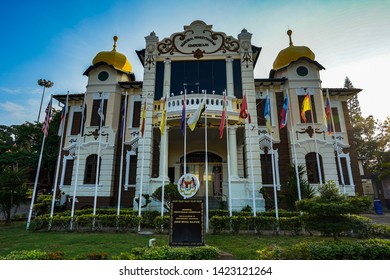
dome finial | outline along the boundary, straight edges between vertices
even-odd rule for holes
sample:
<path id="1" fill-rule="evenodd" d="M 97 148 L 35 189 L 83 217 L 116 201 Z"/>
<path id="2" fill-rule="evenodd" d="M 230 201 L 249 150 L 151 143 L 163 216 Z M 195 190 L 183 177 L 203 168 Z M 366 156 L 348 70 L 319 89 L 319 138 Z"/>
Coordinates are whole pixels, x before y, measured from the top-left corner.
<path id="1" fill-rule="evenodd" d="M 113 51 L 116 51 L 116 43 L 118 39 L 118 36 L 115 35 L 113 38 L 114 42 L 113 49 Z"/>
<path id="2" fill-rule="evenodd" d="M 287 32 L 287 34 L 289 37 L 289 45 L 292 46 L 293 46 L 292 37 L 291 39 L 292 31 L 290 28 Z"/>

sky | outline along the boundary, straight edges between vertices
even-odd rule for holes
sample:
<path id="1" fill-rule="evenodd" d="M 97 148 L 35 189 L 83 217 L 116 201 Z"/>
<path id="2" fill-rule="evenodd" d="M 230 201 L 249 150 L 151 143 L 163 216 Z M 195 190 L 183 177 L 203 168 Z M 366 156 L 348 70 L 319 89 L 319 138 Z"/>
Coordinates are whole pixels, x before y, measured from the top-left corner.
<path id="1" fill-rule="evenodd" d="M 373 115 L 375 119 L 383 120 L 389 115 L 390 88 L 386 83 L 389 77 L 390 55 L 390 0 L 330 0 L 326 1 L 264 0 L 207 0 L 185 1 L 171 0 L 157 1 L 147 0 L 141 1 L 129 0 L 125 1 L 87 0 L 47 1 L 9 0 L 0 2 L 0 125 L 13 125 L 37 120 L 43 88 L 37 84 L 38 79 L 45 79 L 54 82 L 54 86 L 46 90 L 42 111 L 44 111 L 51 94 L 81 93 L 85 92 L 87 80 L 83 73 L 92 64 L 92 60 L 98 52 L 112 50 L 114 34 L 118 36 L 117 51 L 125 54 L 132 65 L 137 80 L 142 80 L 143 74 L 142 66 L 134 51 L 145 48 L 145 37 L 154 31 L 160 40 L 174 33 L 183 31 L 183 26 L 188 25 L 195 20 L 201 20 L 212 25 L 214 31 L 223 32 L 236 38 L 244 27 L 252 34 L 252 44 L 262 48 L 255 70 L 255 78 L 268 78 L 273 62 L 280 50 L 288 47 L 288 37 L 285 32 L 290 28 L 293 32 L 292 37 L 295 46 L 308 46 L 315 54 L 316 60 L 327 69 L 321 71 L 322 87 L 342 88 L 347 75 L 354 87 L 362 89 L 359 98 L 363 116 Z"/>

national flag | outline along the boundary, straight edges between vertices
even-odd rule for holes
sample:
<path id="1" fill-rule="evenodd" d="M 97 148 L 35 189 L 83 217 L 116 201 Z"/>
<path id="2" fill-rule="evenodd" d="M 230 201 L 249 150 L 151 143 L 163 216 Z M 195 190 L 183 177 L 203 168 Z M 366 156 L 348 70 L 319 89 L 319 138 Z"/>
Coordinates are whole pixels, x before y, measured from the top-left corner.
<path id="1" fill-rule="evenodd" d="M 67 105 L 66 103 L 62 109 L 60 122 L 58 132 L 58 136 L 62 136 L 65 126 L 65 119 L 67 112 Z"/>
<path id="2" fill-rule="evenodd" d="M 50 100 L 45 111 L 46 113 L 44 122 L 42 127 L 42 131 L 46 138 L 48 135 L 49 127 L 51 120 L 51 100 Z"/>
<path id="3" fill-rule="evenodd" d="M 289 104 L 288 95 L 286 95 L 281 112 L 281 117 L 280 128 L 284 128 L 286 126 L 287 122 L 288 112 L 289 108 Z"/>
<path id="4" fill-rule="evenodd" d="M 197 109 L 192 116 L 188 119 L 187 123 L 192 132 L 195 128 L 202 114 L 205 110 L 205 99 L 203 99 L 201 103 L 199 105 Z"/>
<path id="5" fill-rule="evenodd" d="M 269 134 L 271 133 L 271 118 L 270 107 L 270 103 L 268 95 L 267 95 L 265 103 L 264 112 L 264 117 L 266 120 L 267 129 Z"/>
<path id="6" fill-rule="evenodd" d="M 303 101 L 301 108 L 301 117 L 303 120 L 305 124 L 307 121 L 305 113 L 306 113 L 306 112 L 311 110 L 310 99 L 310 95 L 311 94 L 307 93 Z"/>
<path id="7" fill-rule="evenodd" d="M 141 134 L 143 138 L 144 136 L 145 125 L 146 113 L 146 96 L 145 99 L 144 104 L 141 114 Z"/>
<path id="8" fill-rule="evenodd" d="M 186 117 L 186 95 L 185 93 L 184 98 L 182 109 L 181 127 L 181 131 L 183 136 L 185 135 Z"/>
<path id="9" fill-rule="evenodd" d="M 223 135 L 224 127 L 225 129 L 226 115 L 226 94 L 224 94 L 224 97 L 223 106 L 221 120 L 219 128 L 220 134 L 220 139 L 222 139 Z"/>
<path id="10" fill-rule="evenodd" d="M 100 123 L 104 122 L 104 99 L 102 99 L 100 103 L 100 105 L 97 112 L 100 117 L 101 122 Z"/>
<path id="11" fill-rule="evenodd" d="M 161 135 L 164 135 L 165 131 L 166 117 L 166 98 L 165 96 L 164 101 L 163 110 L 161 118 L 160 127 Z"/>
<path id="12" fill-rule="evenodd" d="M 87 111 L 87 104 L 84 103 L 84 107 L 82 112 L 82 116 L 81 131 L 81 136 L 85 135 L 84 134 L 84 130 L 86 121 Z"/>
<path id="13" fill-rule="evenodd" d="M 244 119 L 248 118 L 248 122 L 251 123 L 251 117 L 248 111 L 248 108 L 246 96 L 245 94 L 242 101 L 242 103 L 240 111 L 240 117 Z"/>
<path id="14" fill-rule="evenodd" d="M 332 127 L 331 114 L 331 108 L 329 100 L 329 98 L 326 99 L 325 115 L 326 119 L 326 123 L 328 135 L 331 135 L 333 131 Z"/>

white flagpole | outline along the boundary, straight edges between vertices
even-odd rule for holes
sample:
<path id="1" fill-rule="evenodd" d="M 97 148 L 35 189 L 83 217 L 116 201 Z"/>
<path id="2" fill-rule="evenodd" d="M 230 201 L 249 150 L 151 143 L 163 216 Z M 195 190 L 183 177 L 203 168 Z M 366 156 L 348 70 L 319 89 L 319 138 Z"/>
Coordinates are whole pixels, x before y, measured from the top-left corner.
<path id="1" fill-rule="evenodd" d="M 163 217 L 164 211 L 164 206 L 165 186 L 165 167 L 166 169 L 165 162 L 165 157 L 163 160 L 162 170 L 160 172 L 161 175 L 162 173 L 162 179 L 161 206 L 161 217 Z M 164 143 L 160 143 L 160 145 L 164 144 L 163 145 L 162 149 L 163 153 L 160 157 L 165 155 L 167 142 L 166 127 L 166 122 L 167 118 L 166 115 L 165 115 L 165 119 L 160 121 L 164 121 L 164 126 L 163 124 L 164 132 L 163 130 L 164 138 Z M 165 98 L 163 111 L 164 110 L 165 110 L 165 114 L 168 112 L 166 112 L 167 108 L 167 105 L 169 93 L 168 92 Z M 163 232 L 163 223 L 161 223 L 161 229 Z M 161 140 L 162 138 L 163 134 L 162 136 L 161 134 Z"/>
<path id="2" fill-rule="evenodd" d="M 201 101 L 205 103 L 205 109 L 204 111 L 205 117 L 205 164 L 206 185 L 205 193 L 206 207 L 206 233 L 210 232 L 209 231 L 209 187 L 208 182 L 209 184 L 208 173 L 208 141 L 207 122 L 207 106 L 206 102 L 207 94 L 206 90 L 204 90 L 204 101 Z"/>
<path id="3" fill-rule="evenodd" d="M 302 199 L 301 192 L 299 176 L 298 164 L 296 151 L 295 140 L 295 136 L 293 120 L 293 115 L 290 107 L 288 103 L 288 110 L 290 115 L 291 135 L 292 144 L 293 148 L 294 164 L 296 175 L 297 186 L 298 196 L 298 200 L 300 201 Z M 289 94 L 288 88 L 286 88 L 286 92 L 289 101 L 291 100 Z"/>
<path id="4" fill-rule="evenodd" d="M 342 168 L 341 161 L 338 151 L 338 143 L 337 143 L 335 127 L 332 109 L 331 102 L 328 89 L 326 89 L 328 102 L 329 102 L 331 118 L 333 133 L 332 131 L 334 138 L 334 143 L 336 150 L 336 155 L 339 167 L 339 169 L 341 181 L 343 188 L 343 193 L 346 194 L 346 192 L 344 176 Z"/>
<path id="5" fill-rule="evenodd" d="M 49 230 L 50 230 L 52 226 L 52 222 L 54 211 L 56 194 L 57 190 L 57 186 L 59 174 L 59 171 L 61 156 L 63 145 L 63 140 L 65 127 L 65 123 L 68 107 L 69 91 L 68 91 L 65 105 L 64 122 L 63 127 L 62 125 L 61 129 L 60 146 L 58 154 L 56 169 L 56 172 L 54 184 L 52 198 L 51 210 L 50 215 Z"/>
<path id="6" fill-rule="evenodd" d="M 184 127 L 184 167 L 183 174 L 185 175 L 187 174 L 186 165 L 186 142 L 187 134 L 186 136 L 187 117 L 186 119 L 187 111 L 186 113 L 187 109 L 186 99 L 187 91 L 185 88 L 184 92 L 185 96 L 184 97 L 185 114 Z"/>
<path id="7" fill-rule="evenodd" d="M 272 170 L 273 180 L 274 197 L 275 205 L 275 212 L 277 222 L 279 220 L 278 205 L 277 193 L 276 182 L 275 167 L 275 163 L 273 150 L 273 146 L 272 127 L 272 108 L 271 110 L 272 105 L 270 101 L 268 90 L 267 88 L 267 96 L 269 104 L 268 103 L 269 107 L 268 106 L 269 112 L 270 122 L 271 128 L 270 135 L 271 155 Z"/>
<path id="8" fill-rule="evenodd" d="M 140 132 L 143 141 L 142 142 L 142 151 L 141 170 L 140 189 L 139 195 L 138 210 L 138 216 L 141 217 L 141 209 L 143 186 L 143 174 L 144 170 L 145 148 L 145 139 L 143 135 L 142 137 L 142 132 Z M 147 97 L 145 97 L 145 101 L 144 105 L 146 109 L 145 110 L 145 124 L 146 122 L 146 117 L 147 101 Z M 140 231 L 141 227 L 141 223 L 139 223 L 138 227 L 138 231 Z M 142 122 L 141 125 L 142 126 Z M 142 127 L 140 128 L 142 129 Z M 142 116 L 142 113 L 141 114 Z M 146 124 L 145 125 L 146 127 Z"/>
<path id="9" fill-rule="evenodd" d="M 118 192 L 118 196 L 117 215 L 119 219 L 121 204 L 121 194 L 122 188 L 123 168 L 123 162 L 124 148 L 125 138 L 126 132 L 125 134 L 126 129 L 127 109 L 128 96 L 128 92 L 126 91 L 125 95 L 123 116 L 122 117 L 121 130 L 122 136 L 121 134 L 122 141 L 121 148 L 120 167 L 119 181 Z"/>
<path id="10" fill-rule="evenodd" d="M 84 123 L 86 116 L 84 116 L 85 109 L 86 103 L 86 94 L 85 92 L 83 100 L 82 113 L 82 117 L 80 130 L 78 142 L 77 152 L 76 156 L 77 158 L 76 167 L 75 182 L 74 186 L 72 202 L 71 215 L 70 230 L 73 230 L 73 225 L 75 206 L 76 194 L 77 190 L 78 180 L 79 167 L 80 159 L 80 154 L 82 138 L 82 132 L 85 132 Z"/>
<path id="11" fill-rule="evenodd" d="M 253 161 L 252 142 L 252 132 L 251 132 L 254 128 L 254 126 L 251 130 L 250 126 L 251 126 L 248 119 L 249 133 L 249 143 L 250 157 L 250 161 L 251 179 L 252 196 L 253 210 L 253 216 L 256 217 L 256 204 L 255 191 L 254 180 Z M 246 118 L 250 118 L 249 113 L 248 111 L 248 117 Z M 248 103 L 247 99 L 246 102 Z"/>
<path id="12" fill-rule="evenodd" d="M 26 230 L 28 230 L 30 225 L 32 214 L 36 193 L 39 177 L 43 153 L 46 136 L 45 133 L 43 133 L 43 137 L 40 154 L 37 168 L 35 180 L 32 197 L 30 206 L 28 218 L 26 228 Z M 49 108 L 49 112 L 46 113 L 49 114 L 50 114 L 52 105 L 52 96 L 51 96 Z"/>
<path id="13" fill-rule="evenodd" d="M 94 198 L 93 217 L 93 221 L 92 228 L 93 230 L 95 227 L 96 215 L 97 201 L 97 197 L 99 181 L 100 166 L 101 146 L 101 140 L 103 124 L 104 113 L 104 93 L 102 93 L 102 96 L 100 106 L 100 111 L 101 115 L 99 115 L 100 117 L 99 131 L 98 150 L 97 160 L 96 169 L 95 189 Z"/>
<path id="14" fill-rule="evenodd" d="M 231 180 L 230 176 L 231 172 L 230 167 L 230 159 L 229 142 L 229 138 L 228 121 L 227 98 L 226 96 L 225 110 L 226 110 L 225 118 L 226 124 L 226 132 L 227 150 L 227 156 L 228 174 L 228 183 L 229 201 L 229 216 L 232 217 L 232 201 L 231 184 Z M 226 95 L 226 90 L 224 93 L 225 97 Z"/>
<path id="15" fill-rule="evenodd" d="M 310 109 L 312 121 L 312 125 L 314 136 L 315 145 L 316 151 L 316 155 L 317 167 L 319 179 L 320 185 L 324 184 L 323 183 L 322 179 L 322 175 L 320 163 L 318 147 L 316 133 L 314 123 L 313 108 L 311 102 L 311 96 L 309 91 L 309 97 Z"/>

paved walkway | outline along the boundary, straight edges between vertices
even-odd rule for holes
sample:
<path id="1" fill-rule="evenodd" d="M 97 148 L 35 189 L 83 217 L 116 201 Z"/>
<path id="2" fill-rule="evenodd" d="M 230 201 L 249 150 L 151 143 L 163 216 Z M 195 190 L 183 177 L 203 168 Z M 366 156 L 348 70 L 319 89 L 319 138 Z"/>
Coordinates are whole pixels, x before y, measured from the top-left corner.
<path id="1" fill-rule="evenodd" d="M 374 214 L 376 213 L 364 214 L 360 215 L 366 217 L 371 218 L 374 223 L 381 224 L 389 225 L 390 227 L 390 211 L 388 211 L 384 210 L 384 212 L 382 215 Z"/>

